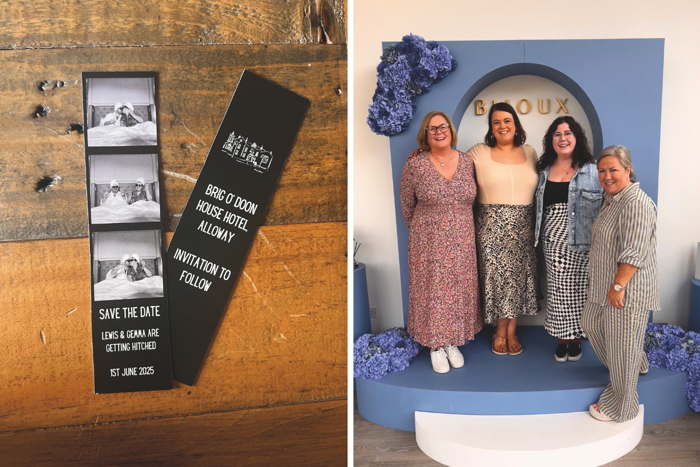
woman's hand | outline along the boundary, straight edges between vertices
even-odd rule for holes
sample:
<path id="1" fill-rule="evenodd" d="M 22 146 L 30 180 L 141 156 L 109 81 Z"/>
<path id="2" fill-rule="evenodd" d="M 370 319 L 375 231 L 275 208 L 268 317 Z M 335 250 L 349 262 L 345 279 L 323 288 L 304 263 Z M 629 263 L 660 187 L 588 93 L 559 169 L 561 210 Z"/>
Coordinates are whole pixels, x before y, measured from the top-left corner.
<path id="1" fill-rule="evenodd" d="M 618 292 L 614 290 L 612 285 L 609 290 L 608 297 L 608 304 L 618 309 L 622 309 L 624 306 L 623 300 L 624 301 L 625 290 L 624 289 Z"/>
<path id="2" fill-rule="evenodd" d="M 620 263 L 615 278 L 613 285 L 610 287 L 608 295 L 608 304 L 618 309 L 622 309 L 624 305 L 623 302 L 625 294 L 625 289 L 623 288 L 620 292 L 614 291 L 614 284 L 618 284 L 624 287 L 626 287 L 638 269 L 637 267 L 626 263 Z"/>

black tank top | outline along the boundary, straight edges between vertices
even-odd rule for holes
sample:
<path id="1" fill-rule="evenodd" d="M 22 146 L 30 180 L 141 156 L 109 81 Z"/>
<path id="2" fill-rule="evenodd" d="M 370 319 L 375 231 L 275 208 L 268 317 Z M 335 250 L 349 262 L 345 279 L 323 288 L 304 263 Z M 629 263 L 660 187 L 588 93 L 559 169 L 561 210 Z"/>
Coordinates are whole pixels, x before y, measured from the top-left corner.
<path id="1" fill-rule="evenodd" d="M 570 182 L 555 182 L 547 180 L 544 193 L 544 207 L 547 207 L 553 204 L 560 203 L 568 203 L 568 191 Z"/>

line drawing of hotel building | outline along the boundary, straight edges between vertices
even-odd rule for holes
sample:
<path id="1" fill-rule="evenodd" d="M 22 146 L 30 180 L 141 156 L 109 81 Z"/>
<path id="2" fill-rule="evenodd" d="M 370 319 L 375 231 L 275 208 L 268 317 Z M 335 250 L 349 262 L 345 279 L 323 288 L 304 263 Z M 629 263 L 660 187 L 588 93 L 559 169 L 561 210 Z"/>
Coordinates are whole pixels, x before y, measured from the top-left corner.
<path id="1" fill-rule="evenodd" d="M 269 169 L 273 158 L 272 153 L 259 146 L 255 143 L 249 143 L 248 138 L 238 135 L 237 137 L 233 131 L 223 146 L 223 151 L 231 156 L 236 161 L 258 168 L 265 170 Z"/>

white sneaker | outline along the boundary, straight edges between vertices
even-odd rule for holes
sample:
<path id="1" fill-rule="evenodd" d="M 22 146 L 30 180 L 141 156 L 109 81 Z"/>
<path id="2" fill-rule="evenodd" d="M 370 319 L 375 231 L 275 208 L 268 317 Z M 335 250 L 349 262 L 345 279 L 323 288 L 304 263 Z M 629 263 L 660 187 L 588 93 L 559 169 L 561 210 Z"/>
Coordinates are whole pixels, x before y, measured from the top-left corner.
<path id="1" fill-rule="evenodd" d="M 445 373 L 449 372 L 450 368 L 445 350 L 442 347 L 435 350 L 431 350 L 430 354 L 433 370 L 438 373 Z"/>
<path id="2" fill-rule="evenodd" d="M 453 368 L 461 368 L 464 364 L 464 359 L 461 353 L 456 346 L 452 345 L 445 345 L 444 348 L 446 352 L 449 363 Z"/>

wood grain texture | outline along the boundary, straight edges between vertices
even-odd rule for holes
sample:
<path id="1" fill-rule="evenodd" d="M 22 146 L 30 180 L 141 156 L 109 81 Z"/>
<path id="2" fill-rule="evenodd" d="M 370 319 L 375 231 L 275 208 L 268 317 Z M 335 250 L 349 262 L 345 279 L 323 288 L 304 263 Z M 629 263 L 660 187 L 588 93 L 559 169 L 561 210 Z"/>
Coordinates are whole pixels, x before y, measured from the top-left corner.
<path id="1" fill-rule="evenodd" d="M 244 46 L 95 48 L 44 50 L 0 51 L 0 97 L 5 111 L 0 114 L 0 139 L 4 142 L 0 155 L 0 241 L 79 237 L 87 235 L 87 213 L 83 135 L 69 131 L 71 124 L 82 121 L 81 71 L 158 71 L 158 129 L 160 141 L 163 197 L 171 230 L 175 227 L 208 152 L 243 69 L 247 68 L 310 99 L 311 105 L 266 214 L 263 225 L 339 221 L 347 220 L 347 99 L 346 48 L 341 45 L 306 45 L 302 46 Z M 61 176 L 59 183 L 40 194 L 34 190 L 37 181 L 45 175 Z M 52 84 L 42 93 L 36 85 L 46 80 L 58 80 L 68 84 L 57 88 Z M 51 109 L 46 117 L 31 117 L 39 103 Z"/>
<path id="2" fill-rule="evenodd" d="M 104 423 L 99 419 L 88 425 L 11 433 L 0 433 L 0 461 L 3 465 L 22 466 L 29 465 L 56 466 L 135 465 L 167 465 L 171 466 L 194 465 L 205 467 L 226 465 L 245 466 L 336 466 L 347 465 L 347 401 L 330 401 L 280 407 L 167 418 Z"/>
<path id="3" fill-rule="evenodd" d="M 122 0 L 107 2 L 96 0 L 54 0 L 50 2 L 32 2 L 26 1 L 0 1 L 0 49 L 91 47 L 236 44 L 299 44 L 319 42 L 320 32 L 319 10 L 314 0 L 295 0 L 268 2 L 237 0 L 179 0 L 163 2 L 135 2 Z M 346 28 L 344 11 L 336 9 L 334 21 L 338 23 L 338 30 Z"/>
<path id="4" fill-rule="evenodd" d="M 321 32 L 322 33 L 321 42 L 337 44 L 343 44 L 347 43 L 346 25 L 346 21 L 344 12 L 348 10 L 344 0 L 319 0 L 318 7 L 318 15 L 320 20 Z"/>
<path id="5" fill-rule="evenodd" d="M 0 244 L 0 319 L 3 330 L 0 342 L 0 381 L 3 387 L 0 402 L 0 432 L 93 423 L 98 415 L 101 422 L 181 415 L 346 398 L 347 386 L 347 240 L 347 223 L 321 223 L 263 227 L 259 230 L 195 386 L 190 388 L 176 382 L 173 391 L 94 395 L 91 345 L 89 239 L 46 240 L 35 242 L 9 242 Z"/>

